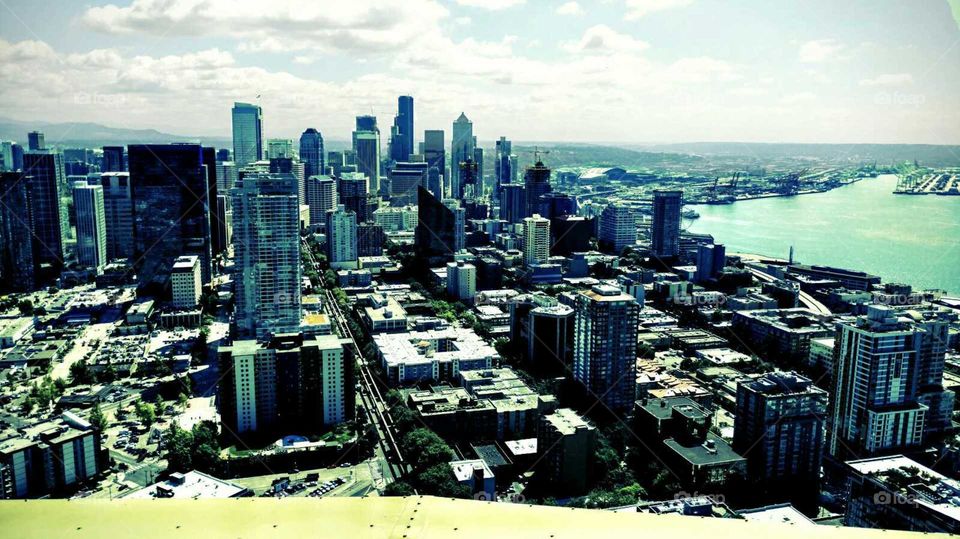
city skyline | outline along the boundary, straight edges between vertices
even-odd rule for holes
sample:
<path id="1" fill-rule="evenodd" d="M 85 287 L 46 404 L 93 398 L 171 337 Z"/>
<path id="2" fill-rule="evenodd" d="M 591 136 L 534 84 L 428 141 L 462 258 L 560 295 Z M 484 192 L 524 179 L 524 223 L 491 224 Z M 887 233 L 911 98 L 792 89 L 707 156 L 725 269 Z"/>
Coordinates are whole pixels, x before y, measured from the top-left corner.
<path id="1" fill-rule="evenodd" d="M 118 127 L 153 128 L 186 136 L 228 136 L 230 129 L 229 101 L 260 102 L 266 117 L 264 136 L 293 138 L 313 124 L 334 141 L 347 138 L 355 114 L 372 113 L 388 126 L 396 110 L 396 94 L 416 95 L 418 129 L 446 129 L 462 111 L 475 122 L 478 139 L 489 142 L 504 134 L 515 140 L 640 143 L 682 141 L 960 143 L 960 113 L 955 105 L 955 90 L 960 84 L 957 2 L 928 2 L 921 6 L 856 1 L 839 10 L 823 0 L 788 9 L 756 2 L 732 7 L 708 1 L 490 2 L 418 0 L 414 2 L 315 7 L 251 3 L 237 7 L 219 5 L 217 1 L 165 3 L 141 0 L 130 4 L 104 4 L 88 7 L 58 1 L 42 10 L 25 2 L 8 2 L 0 28 L 0 56 L 10 71 L 0 91 L 7 108 L 0 114 L 17 120 L 90 121 Z M 520 113 L 527 119 L 520 124 L 511 121 Z"/>

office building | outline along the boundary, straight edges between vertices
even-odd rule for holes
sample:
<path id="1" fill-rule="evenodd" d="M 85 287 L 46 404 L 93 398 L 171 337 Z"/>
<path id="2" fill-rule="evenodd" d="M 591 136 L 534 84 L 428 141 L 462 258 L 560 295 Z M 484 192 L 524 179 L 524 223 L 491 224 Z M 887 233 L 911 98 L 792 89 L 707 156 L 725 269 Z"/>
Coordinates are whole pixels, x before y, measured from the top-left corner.
<path id="1" fill-rule="evenodd" d="M 101 172 L 105 173 L 112 172 L 123 172 L 127 171 L 127 163 L 124 146 L 105 146 L 102 148 L 103 154 L 101 164 Z"/>
<path id="2" fill-rule="evenodd" d="M 680 235 L 682 200 L 683 192 L 676 190 L 654 190 L 653 217 L 651 227 L 651 251 L 653 256 L 660 258 L 673 258 L 678 256 L 680 252 Z"/>
<path id="3" fill-rule="evenodd" d="M 296 332 L 301 322 L 301 290 L 302 268 L 300 257 L 300 221 L 296 180 L 291 174 L 244 173 L 231 193 L 233 213 L 233 243 L 235 266 L 235 321 L 238 334 L 259 337 L 269 334 Z"/>
<path id="4" fill-rule="evenodd" d="M 16 430 L 9 429 L 0 432 L 0 499 L 19 499 L 48 497 L 64 497 L 84 486 L 94 486 L 98 476 L 108 468 L 107 453 L 102 446 L 101 433 L 91 427 L 89 423 L 67 411 L 62 417 L 29 425 Z"/>
<path id="5" fill-rule="evenodd" d="M 28 150 L 32 152 L 37 151 L 41 151 L 46 149 L 44 137 L 44 133 L 39 131 L 32 131 L 28 133 Z"/>
<path id="6" fill-rule="evenodd" d="M 355 412 L 353 359 L 349 342 L 330 335 L 308 337 L 301 334 L 278 334 L 268 341 L 239 340 L 228 346 L 220 346 L 218 353 L 221 374 L 219 408 L 224 426 L 235 434 L 285 432 L 317 433 L 353 418 Z"/>
<path id="7" fill-rule="evenodd" d="M 179 257 L 174 263 L 171 274 L 171 288 L 172 306 L 176 309 L 191 309 L 197 306 L 201 297 L 202 289 L 199 258 L 191 255 Z"/>
<path id="8" fill-rule="evenodd" d="M 207 162 L 206 157 L 215 158 L 197 144 L 128 145 L 131 193 L 133 202 L 134 230 L 134 250 L 133 257 L 140 288 L 158 297 L 166 287 L 173 262 L 181 255 L 194 254 L 200 258 L 202 281 L 209 284 L 212 276 L 211 206 L 208 167 L 216 166 L 214 162 Z"/>
<path id="9" fill-rule="evenodd" d="M 542 161 L 538 160 L 533 167 L 528 167 L 525 173 L 524 180 L 526 202 L 525 217 L 529 217 L 539 212 L 539 206 L 541 201 L 541 197 L 552 191 L 552 187 L 550 182 L 551 170 L 544 165 Z"/>
<path id="10" fill-rule="evenodd" d="M 368 179 L 369 192 L 374 195 L 378 195 L 380 190 L 380 133 L 376 123 L 376 118 L 371 116 L 358 116 L 356 122 L 356 130 L 353 134 L 353 150 L 356 156 L 356 170 Z"/>
<path id="11" fill-rule="evenodd" d="M 389 172 L 390 184 L 389 198 L 392 206 L 402 206 L 417 204 L 417 186 L 428 187 L 428 164 L 424 162 L 397 162 Z"/>
<path id="12" fill-rule="evenodd" d="M 594 220 L 572 215 L 563 215 L 550 219 L 551 236 L 550 255 L 569 257 L 574 253 L 590 251 L 590 240 L 593 236 Z"/>
<path id="13" fill-rule="evenodd" d="M 325 229 L 326 233 L 327 258 L 331 268 L 338 269 L 356 268 L 358 263 L 357 240 L 357 221 L 356 214 L 341 204 L 334 209 L 327 212 Z"/>
<path id="14" fill-rule="evenodd" d="M 888 306 L 869 305 L 865 316 L 837 323 L 835 339 L 834 387 L 831 402 L 832 428 L 828 449 L 832 455 L 841 459 L 853 456 L 874 456 L 919 448 L 929 438 L 931 442 L 950 428 L 954 394 L 942 386 L 948 327 L 954 318 L 948 312 L 929 309 L 898 311 Z"/>
<path id="15" fill-rule="evenodd" d="M 414 231 L 417 225 L 418 215 L 416 206 L 406 206 L 400 207 L 390 206 L 377 209 L 374 213 L 374 219 L 376 223 L 382 226 L 385 232 Z"/>
<path id="16" fill-rule="evenodd" d="M 612 411 L 623 412 L 632 409 L 635 393 L 635 369 L 639 307 L 635 298 L 624 293 L 617 287 L 606 285 L 596 285 L 591 290 L 580 292 L 576 297 L 576 307 L 573 376 L 592 398 L 598 399 Z"/>
<path id="17" fill-rule="evenodd" d="M 452 193 L 452 198 L 463 201 L 468 198 L 474 198 L 482 194 L 482 181 L 478 162 L 473 159 L 472 155 L 465 160 L 459 163 L 458 184 L 458 190 Z"/>
<path id="18" fill-rule="evenodd" d="M 710 280 L 716 278 L 725 267 L 725 246 L 721 244 L 700 244 L 697 248 L 697 263 L 696 278 L 697 282 L 705 282 Z"/>
<path id="19" fill-rule="evenodd" d="M 446 175 L 446 154 L 443 130 L 425 130 L 424 135 L 423 152 L 424 160 L 428 165 L 429 169 L 428 174 L 434 183 L 429 183 L 428 188 L 438 200 L 445 197 L 444 179 Z"/>
<path id="20" fill-rule="evenodd" d="M 103 193 L 106 227 L 106 247 L 108 260 L 123 259 L 132 259 L 134 251 L 134 224 L 132 190 L 130 182 L 130 176 L 128 172 L 106 172 L 101 175 L 100 183 Z"/>
<path id="21" fill-rule="evenodd" d="M 329 175 L 335 178 L 339 177 L 343 171 L 343 168 L 345 164 L 344 152 L 336 151 L 327 152 L 326 165 L 326 169 L 321 173 Z"/>
<path id="22" fill-rule="evenodd" d="M 325 225 L 326 213 L 336 207 L 338 203 L 337 182 L 334 178 L 324 175 L 314 175 L 307 178 L 305 187 L 307 203 L 309 207 L 310 217 L 310 224 L 314 226 Z"/>
<path id="23" fill-rule="evenodd" d="M 428 191 L 422 187 L 418 187 L 418 222 L 415 233 L 415 246 L 418 260 L 433 268 L 450 261 L 458 250 L 463 248 L 463 210 L 453 208 L 436 198 Z"/>
<path id="24" fill-rule="evenodd" d="M 264 156 L 262 120 L 262 111 L 259 106 L 247 103 L 235 102 L 232 111 L 233 155 L 233 159 L 237 167 L 241 169 L 254 162 L 262 160 Z"/>
<path id="25" fill-rule="evenodd" d="M 494 190 L 492 195 L 494 200 L 499 200 L 502 185 L 510 183 L 514 183 L 514 173 L 511 160 L 512 154 L 512 142 L 502 136 L 495 142 L 494 171 Z"/>
<path id="26" fill-rule="evenodd" d="M 395 134 L 391 138 L 390 157 L 393 161 L 400 162 L 409 161 L 410 155 L 414 153 L 414 99 L 410 96 L 399 96 L 398 101 L 398 111 L 394 123 Z"/>
<path id="27" fill-rule="evenodd" d="M 2 160 L 2 170 L 7 171 L 15 171 L 23 169 L 23 156 L 24 152 L 22 146 L 13 141 L 2 141 L 0 144 L 0 160 Z"/>
<path id="28" fill-rule="evenodd" d="M 452 262 L 447 264 L 446 279 L 447 294 L 452 298 L 469 304 L 474 301 L 476 294 L 476 281 L 477 273 L 476 268 L 473 264 L 469 264 L 462 261 Z"/>
<path id="29" fill-rule="evenodd" d="M 503 184 L 500 188 L 500 218 L 509 223 L 520 223 L 526 216 L 526 192 L 524 184 Z"/>
<path id="30" fill-rule="evenodd" d="M 744 345 L 749 346 L 765 359 L 793 365 L 797 364 L 808 359 L 811 339 L 824 338 L 834 334 L 834 326 L 830 320 L 805 308 L 749 310 L 735 312 L 731 322 L 733 329 Z"/>
<path id="31" fill-rule="evenodd" d="M 271 138 L 273 139 L 267 139 L 265 148 L 264 159 L 268 159 L 271 160 L 279 158 L 288 159 L 295 159 L 298 157 L 294 150 L 294 144 L 293 140 L 289 139 Z"/>
<path id="32" fill-rule="evenodd" d="M 945 476 L 903 455 L 853 460 L 845 463 L 848 477 L 845 500 L 847 504 L 843 522 L 843 526 L 861 528 L 881 528 L 888 534 L 895 533 L 889 530 L 952 534 L 960 533 L 960 499 L 956 496 L 960 488 L 960 482 Z"/>
<path id="33" fill-rule="evenodd" d="M 372 208 L 371 199 L 377 196 L 369 191 L 369 181 L 367 177 L 360 173 L 345 173 L 342 177 L 338 178 L 336 187 L 339 203 L 345 206 L 346 209 L 352 211 L 356 214 L 357 222 L 366 222 L 372 218 L 372 213 L 377 208 Z"/>
<path id="34" fill-rule="evenodd" d="M 383 247 L 385 240 L 384 230 L 382 226 L 373 222 L 367 222 L 357 224 L 357 257 L 379 257 L 383 255 Z"/>
<path id="35" fill-rule="evenodd" d="M 524 264 L 528 266 L 544 263 L 549 259 L 550 251 L 550 221 L 536 214 L 531 217 L 528 217 L 523 220 L 523 246 Z"/>
<path id="36" fill-rule="evenodd" d="M 600 216 L 598 244 L 602 251 L 619 255 L 628 247 L 633 248 L 636 244 L 637 237 L 636 216 L 634 210 L 626 206 L 618 204 L 609 204 L 602 212 Z"/>
<path id="37" fill-rule="evenodd" d="M 215 167 L 217 183 L 217 192 L 220 194 L 228 194 L 235 184 L 238 178 L 238 171 L 235 163 L 231 161 L 217 161 Z"/>
<path id="38" fill-rule="evenodd" d="M 107 245 L 106 220 L 103 188 L 100 184 L 93 185 L 79 182 L 73 185 L 73 199 L 76 218 L 76 257 L 79 264 L 94 270 L 96 274 L 100 274 L 108 262 Z"/>
<path id="39" fill-rule="evenodd" d="M 537 434 L 537 445 L 542 454 L 537 464 L 538 474 L 544 474 L 547 484 L 556 489 L 556 493 L 575 494 L 582 494 L 586 492 L 592 473 L 592 468 L 597 447 L 597 429 L 573 410 L 568 408 L 560 408 L 553 413 L 541 416 Z"/>
<path id="40" fill-rule="evenodd" d="M 36 284 L 36 265 L 34 255 L 34 240 L 31 227 L 32 219 L 32 207 L 27 182 L 23 180 L 20 172 L 2 172 L 0 176 L 0 284 L 4 291 L 17 292 L 33 291 Z"/>
<path id="41" fill-rule="evenodd" d="M 511 330 L 509 339 L 525 351 L 525 358 L 535 372 L 546 375 L 565 375 L 572 361 L 574 337 L 574 309 L 552 297 L 541 293 L 517 295 L 510 300 Z"/>
<path id="42" fill-rule="evenodd" d="M 325 174 L 325 155 L 323 138 L 320 132 L 314 128 L 309 128 L 302 133 L 299 142 L 299 157 L 304 165 L 304 175 L 307 179 L 312 176 Z"/>
<path id="43" fill-rule="evenodd" d="M 828 398 L 827 392 L 815 386 L 810 379 L 791 372 L 778 371 L 764 374 L 759 378 L 740 381 L 737 386 L 736 418 L 734 428 L 733 449 L 747 458 L 747 471 L 752 484 L 761 489 L 765 501 L 790 501 L 796 506 L 807 509 L 815 509 L 818 499 L 824 439 L 824 427 Z"/>
<path id="44" fill-rule="evenodd" d="M 24 153 L 24 169 L 22 174 L 29 187 L 33 232 L 33 251 L 36 265 L 50 267 L 52 277 L 64 265 L 64 244 L 69 235 L 69 221 L 67 213 L 67 205 L 61 203 L 61 188 L 65 183 L 65 174 L 62 154 L 41 150 Z M 39 133 L 40 144 L 42 144 L 42 133 Z"/>
<path id="45" fill-rule="evenodd" d="M 473 126 L 471 121 L 463 113 L 453 122 L 452 131 L 450 172 L 451 176 L 449 186 L 449 191 L 453 197 L 462 192 L 460 181 L 460 163 L 473 158 L 474 152 L 474 145 Z"/>

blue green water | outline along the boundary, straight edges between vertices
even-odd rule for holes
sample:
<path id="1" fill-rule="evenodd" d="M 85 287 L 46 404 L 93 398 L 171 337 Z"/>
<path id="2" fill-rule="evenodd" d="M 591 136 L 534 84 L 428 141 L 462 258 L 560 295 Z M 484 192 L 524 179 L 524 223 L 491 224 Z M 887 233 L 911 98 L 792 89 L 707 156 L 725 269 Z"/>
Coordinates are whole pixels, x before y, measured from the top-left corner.
<path id="1" fill-rule="evenodd" d="M 913 285 L 915 289 L 939 288 L 960 295 L 960 197 L 929 195 L 921 196 L 893 195 L 896 176 L 885 175 L 868 179 L 824 193 L 736 202 L 730 205 L 702 205 L 694 207 L 701 217 L 691 224 L 689 231 L 712 234 L 717 242 L 726 244 L 728 251 L 752 253 L 787 258 L 790 246 L 794 246 L 794 260 L 802 263 L 828 265 L 864 271 L 882 276 L 884 282 L 903 282 Z"/>

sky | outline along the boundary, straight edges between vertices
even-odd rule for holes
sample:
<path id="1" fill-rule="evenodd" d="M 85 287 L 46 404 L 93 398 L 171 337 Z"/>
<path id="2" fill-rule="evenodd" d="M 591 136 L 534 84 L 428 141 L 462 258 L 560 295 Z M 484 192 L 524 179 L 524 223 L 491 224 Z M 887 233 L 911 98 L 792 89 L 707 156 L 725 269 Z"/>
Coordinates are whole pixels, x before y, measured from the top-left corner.
<path id="1" fill-rule="evenodd" d="M 356 114 L 377 114 L 382 133 L 390 130 L 399 94 L 414 96 L 416 129 L 451 129 L 452 121 L 465 111 L 481 140 L 550 141 L 636 143 L 712 141 L 960 144 L 960 0 L 311 0 L 141 0 L 88 3 L 74 0 L 0 0 L 0 117 L 26 121 L 80 121 L 198 136 L 229 136 L 232 101 L 258 102 L 263 108 L 265 137 L 295 138 L 307 127 L 316 127 L 329 139 L 349 139 Z"/>

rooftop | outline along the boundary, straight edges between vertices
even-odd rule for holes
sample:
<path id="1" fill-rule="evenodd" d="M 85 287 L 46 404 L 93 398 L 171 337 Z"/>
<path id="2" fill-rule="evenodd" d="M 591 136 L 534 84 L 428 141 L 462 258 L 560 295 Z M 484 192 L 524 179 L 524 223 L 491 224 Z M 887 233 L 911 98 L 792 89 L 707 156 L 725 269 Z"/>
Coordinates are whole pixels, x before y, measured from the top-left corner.
<path id="1" fill-rule="evenodd" d="M 241 496 L 246 493 L 247 489 L 198 471 L 190 471 L 185 473 L 175 473 L 168 479 L 132 492 L 123 498 L 132 499 L 177 498 L 186 499 L 229 498 Z"/>

